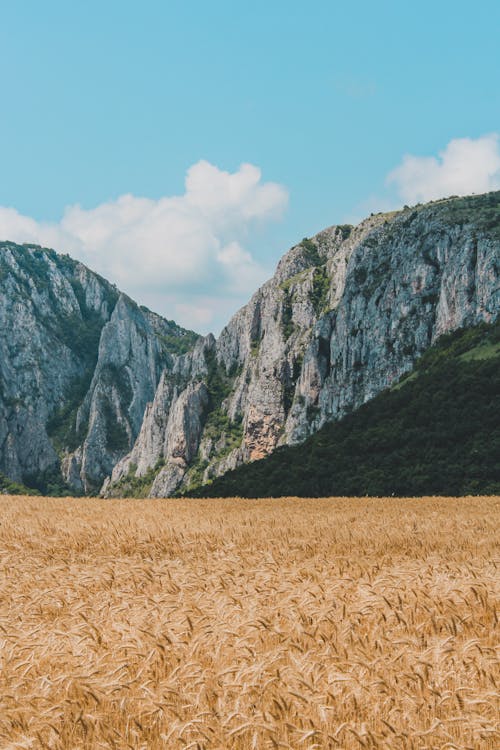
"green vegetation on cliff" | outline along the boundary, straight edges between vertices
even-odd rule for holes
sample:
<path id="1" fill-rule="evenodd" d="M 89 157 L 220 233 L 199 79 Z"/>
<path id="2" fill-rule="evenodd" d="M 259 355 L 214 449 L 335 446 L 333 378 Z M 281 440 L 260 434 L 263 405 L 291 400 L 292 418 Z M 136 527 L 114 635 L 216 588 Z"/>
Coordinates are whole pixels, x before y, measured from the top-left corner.
<path id="1" fill-rule="evenodd" d="M 12 481 L 1 472 L 0 473 L 0 494 L 9 495 L 39 495 L 40 493 L 35 489 L 27 487 L 20 483 Z"/>
<path id="2" fill-rule="evenodd" d="M 164 465 L 164 461 L 161 457 L 157 462 L 155 466 L 151 467 L 141 476 L 136 476 L 137 465 L 133 463 L 130 464 L 128 474 L 123 477 L 113 485 L 113 497 L 124 497 L 143 498 L 148 497 L 155 479 L 160 470 Z"/>
<path id="3" fill-rule="evenodd" d="M 417 363 L 414 370 L 397 384 L 340 421 L 325 426 L 300 446 L 280 448 L 267 458 L 238 468 L 206 485 L 190 491 L 191 496 L 236 496 L 249 497 L 268 496 L 399 495 L 414 496 L 431 494 L 452 495 L 500 493 L 500 321 L 493 325 L 482 325 L 443 336 Z"/>

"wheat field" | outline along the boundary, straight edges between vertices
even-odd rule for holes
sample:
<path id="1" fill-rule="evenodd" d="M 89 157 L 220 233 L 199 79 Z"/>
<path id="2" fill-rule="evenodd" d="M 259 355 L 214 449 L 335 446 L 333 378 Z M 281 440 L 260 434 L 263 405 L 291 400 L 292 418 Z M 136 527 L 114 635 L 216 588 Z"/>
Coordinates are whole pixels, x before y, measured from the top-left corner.
<path id="1" fill-rule="evenodd" d="M 106 748 L 158 749 L 367 748 L 492 750 L 500 747 L 498 623 L 496 612 L 500 587 L 498 545 L 500 498 L 208 500 L 112 500 L 24 498 L 1 496 L 0 509 L 0 747 L 65 749 Z"/>

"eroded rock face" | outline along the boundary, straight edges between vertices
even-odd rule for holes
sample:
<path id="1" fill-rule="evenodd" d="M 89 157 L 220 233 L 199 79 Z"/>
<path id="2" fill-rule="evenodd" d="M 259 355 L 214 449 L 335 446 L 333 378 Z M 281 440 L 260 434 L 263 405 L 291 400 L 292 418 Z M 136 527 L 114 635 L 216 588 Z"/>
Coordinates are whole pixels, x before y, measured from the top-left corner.
<path id="1" fill-rule="evenodd" d="M 136 493 L 168 496 L 218 476 L 241 463 L 262 458 L 281 445 L 300 442 L 325 423 L 353 410 L 401 377 L 439 336 L 458 327 L 496 319 L 500 305 L 500 193 L 441 201 L 392 214 L 371 216 L 357 227 L 331 227 L 291 249 L 281 260 L 274 275 L 232 319 L 216 341 L 213 336 L 199 337 L 139 306 L 85 266 L 50 250 L 0 242 L 0 471 L 12 478 L 47 490 L 99 492 L 106 495 Z"/>
<path id="2" fill-rule="evenodd" d="M 221 474 L 240 463 L 261 458 L 280 445 L 300 442 L 327 421 L 338 419 L 398 380 L 440 335 L 461 326 L 491 321 L 497 316 L 500 305 L 498 272 L 500 265 L 500 192 L 487 195 L 441 201 L 392 214 L 372 216 L 356 227 L 332 227 L 291 249 L 281 260 L 275 274 L 232 319 L 216 341 L 211 337 L 200 341 L 194 352 L 179 359 L 170 373 L 165 371 L 132 452 L 116 465 L 104 494 L 119 494 L 127 489 L 126 477 L 145 477 L 149 494 L 169 495 Z M 190 401 L 200 383 L 205 385 L 206 398 Z M 186 418 L 186 409 L 194 412 L 192 421 Z"/>
<path id="3" fill-rule="evenodd" d="M 117 461 L 133 445 L 141 427 L 147 404 L 152 401 L 163 370 L 172 366 L 172 361 L 162 344 L 161 333 L 165 328 L 165 321 L 148 311 L 142 310 L 124 295 L 120 295 L 108 322 L 102 329 L 96 366 L 89 389 L 77 413 L 77 429 L 85 424 L 86 437 L 77 452 L 64 459 L 80 466 L 81 486 L 85 491 L 98 491 L 105 477 L 112 471 Z"/>
<path id="4" fill-rule="evenodd" d="M 142 424 L 145 407 L 154 397 L 162 372 L 173 366 L 176 341 L 192 340 L 192 334 L 138 306 L 103 279 L 69 257 L 35 246 L 21 246 L 7 242 L 0 244 L 0 434 L 0 471 L 15 480 L 37 485 L 43 489 L 64 489 L 65 484 L 73 491 L 97 492 L 116 463 L 133 446 Z"/>

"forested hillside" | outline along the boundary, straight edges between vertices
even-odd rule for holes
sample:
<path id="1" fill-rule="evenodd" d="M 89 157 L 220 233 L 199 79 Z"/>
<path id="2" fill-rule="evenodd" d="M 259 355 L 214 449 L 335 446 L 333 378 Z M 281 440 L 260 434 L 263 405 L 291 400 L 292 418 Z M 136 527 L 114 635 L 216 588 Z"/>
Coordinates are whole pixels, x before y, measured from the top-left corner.
<path id="1" fill-rule="evenodd" d="M 300 446 L 281 448 L 269 457 L 238 468 L 189 494 L 197 496 L 317 496 L 366 495 L 493 494 L 500 493 L 500 326 L 499 322 L 489 326 L 485 324 L 443 336 L 418 362 L 413 371 L 397 384 L 337 423 L 326 425 Z"/>

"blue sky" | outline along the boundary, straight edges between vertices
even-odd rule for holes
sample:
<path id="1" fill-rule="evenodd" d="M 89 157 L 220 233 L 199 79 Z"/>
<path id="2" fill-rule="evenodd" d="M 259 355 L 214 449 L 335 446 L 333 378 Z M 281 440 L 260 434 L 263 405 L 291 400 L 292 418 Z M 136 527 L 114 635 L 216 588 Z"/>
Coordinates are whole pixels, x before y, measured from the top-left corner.
<path id="1" fill-rule="evenodd" d="M 2 109 L 0 120 L 0 238 L 51 243 L 88 263 L 145 304 L 198 330 L 218 329 L 274 267 L 281 254 L 295 242 L 331 224 L 362 217 L 365 213 L 442 193 L 469 192 L 500 186 L 497 161 L 500 124 L 500 3 L 487 0 L 476 2 L 314 2 L 175 2 L 54 2 L 0 0 L 0 57 Z M 251 164 L 260 171 L 240 170 L 242 164 Z M 421 161 L 404 162 L 405 154 Z"/>

